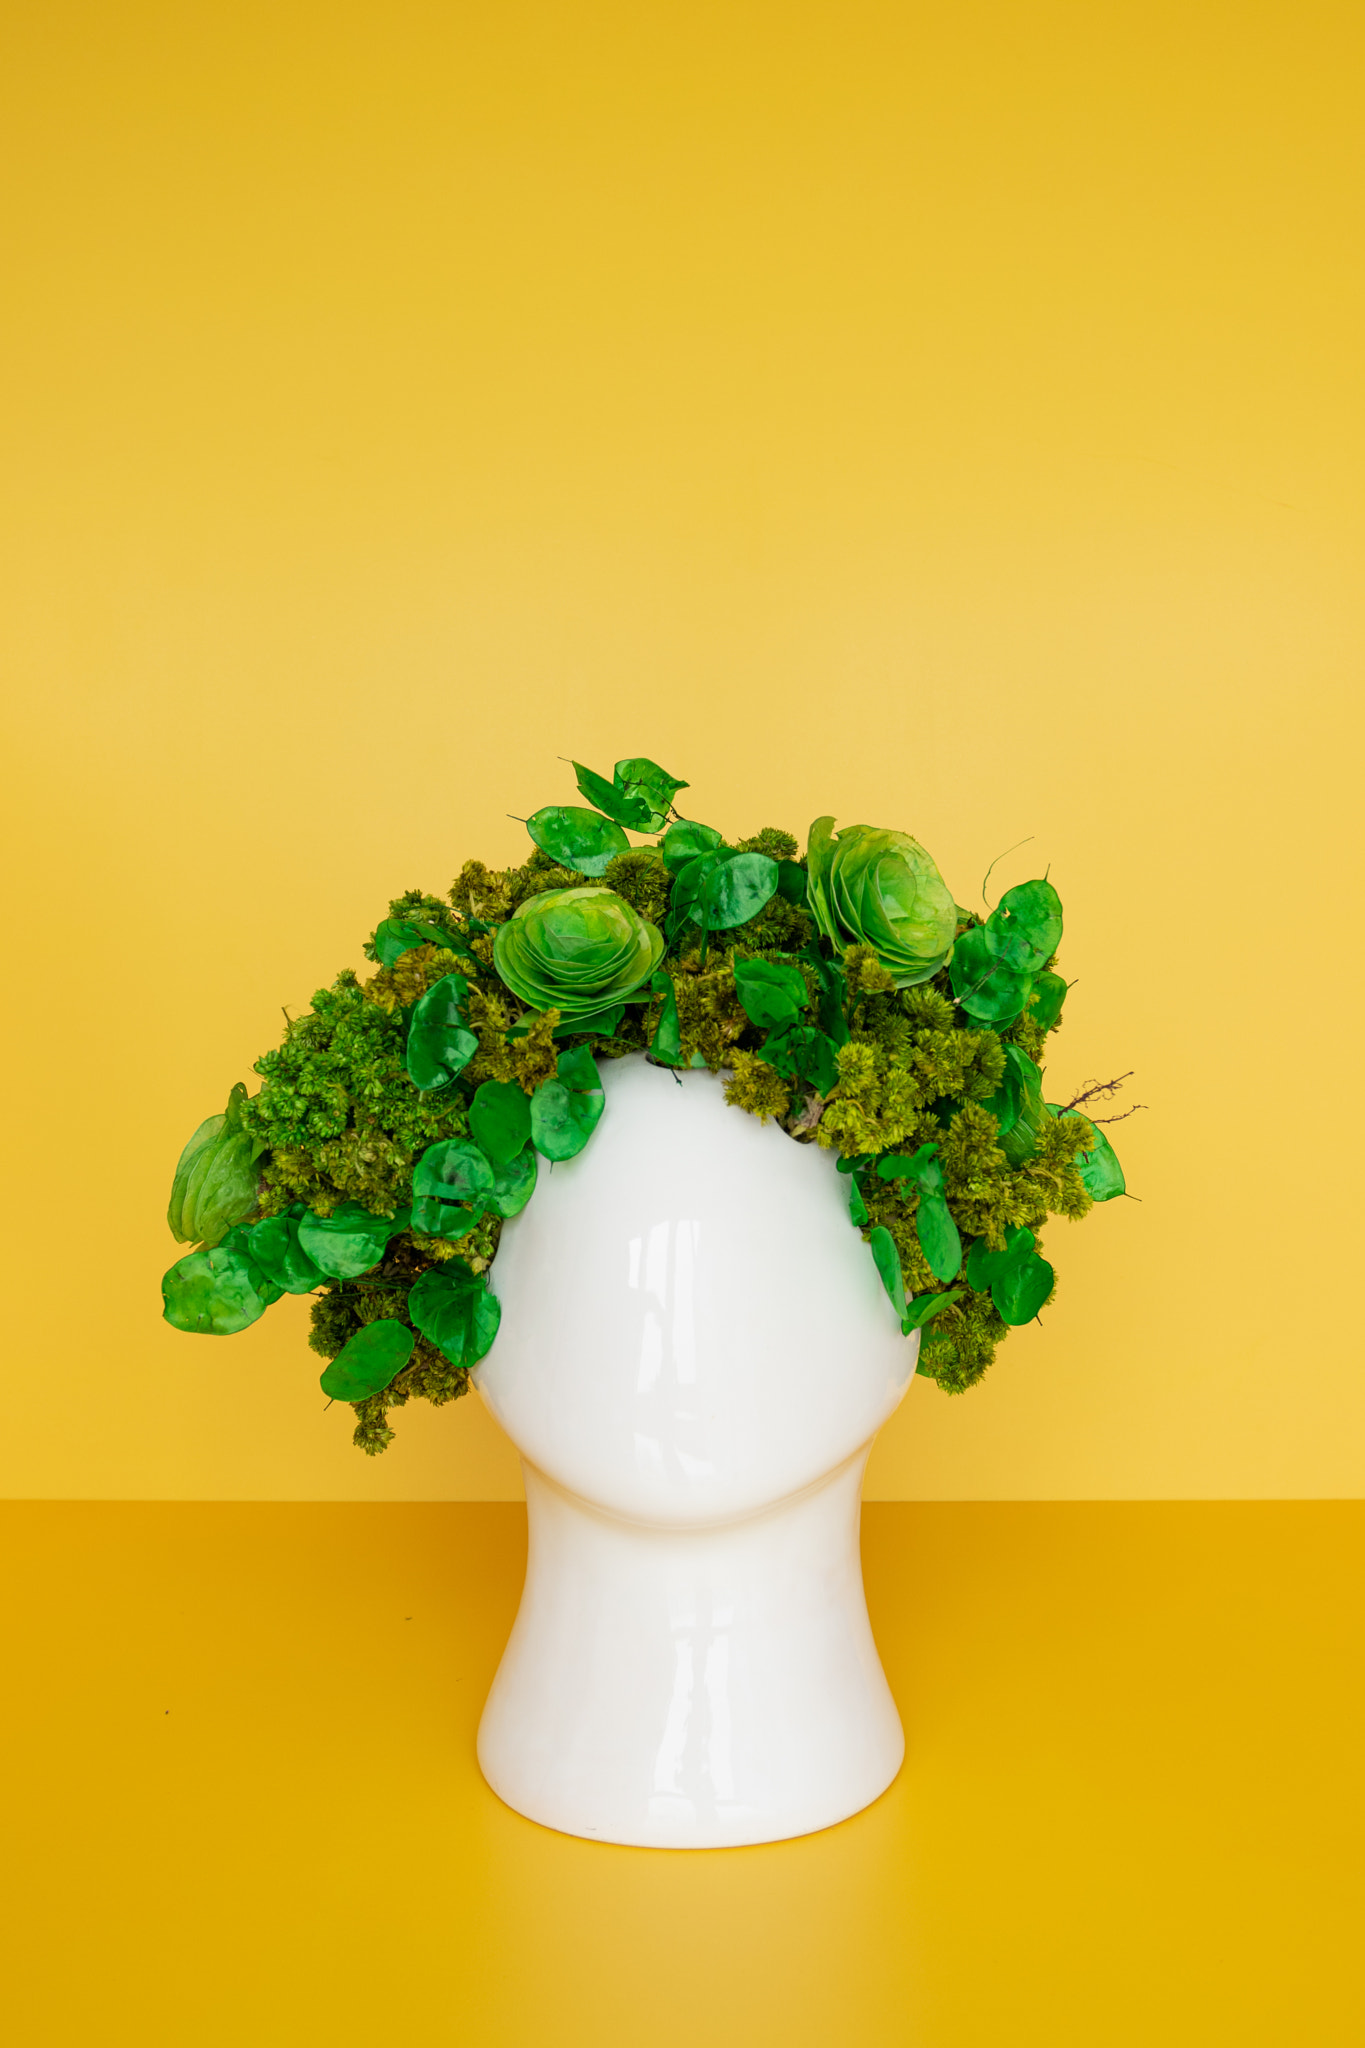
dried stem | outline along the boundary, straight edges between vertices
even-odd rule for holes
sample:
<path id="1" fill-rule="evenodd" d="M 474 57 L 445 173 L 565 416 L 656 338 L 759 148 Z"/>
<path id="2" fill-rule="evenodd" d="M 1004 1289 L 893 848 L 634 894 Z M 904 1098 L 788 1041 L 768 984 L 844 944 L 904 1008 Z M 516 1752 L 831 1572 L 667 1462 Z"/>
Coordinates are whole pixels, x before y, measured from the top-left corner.
<path id="1" fill-rule="evenodd" d="M 1089 1079 L 1081 1092 L 1063 1107 L 1065 1111 L 1073 1110 L 1090 1100 L 1100 1099 L 1109 1100 L 1119 1092 L 1124 1081 L 1130 1078 L 1135 1070 L 1130 1070 L 1111 1080 L 1102 1082 L 1094 1079 Z"/>

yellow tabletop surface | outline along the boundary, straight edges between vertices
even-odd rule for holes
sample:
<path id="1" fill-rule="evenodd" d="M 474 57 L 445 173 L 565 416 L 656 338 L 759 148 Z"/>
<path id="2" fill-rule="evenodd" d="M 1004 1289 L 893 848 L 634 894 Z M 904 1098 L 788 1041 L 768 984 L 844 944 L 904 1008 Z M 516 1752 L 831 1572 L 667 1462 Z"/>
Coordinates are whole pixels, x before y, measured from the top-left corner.
<path id="1" fill-rule="evenodd" d="M 908 1732 L 907 1762 L 890 1792 L 855 1820 L 796 1842 L 729 1851 L 663 1852 L 594 1845 L 546 1831 L 505 1809 L 480 1780 L 473 1751 L 478 1714 L 518 1600 L 525 1512 L 516 1504 L 19 1503 L 0 1506 L 6 1568 L 4 2004 L 13 2048 L 58 2044 L 584 2044 L 911 2043 L 940 2048 L 1197 2043 L 1332 2048 L 1365 2040 L 1361 1965 L 1364 1503 L 870 1504 L 863 1543 L 872 1620 Z"/>

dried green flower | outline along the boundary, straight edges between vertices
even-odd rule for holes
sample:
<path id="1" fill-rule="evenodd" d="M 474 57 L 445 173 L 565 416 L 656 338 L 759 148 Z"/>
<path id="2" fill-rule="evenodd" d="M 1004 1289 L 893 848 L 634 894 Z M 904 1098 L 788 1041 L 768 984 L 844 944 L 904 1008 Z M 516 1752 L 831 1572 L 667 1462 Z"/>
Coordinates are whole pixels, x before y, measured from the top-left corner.
<path id="1" fill-rule="evenodd" d="M 501 980 L 524 1002 L 537 1011 L 560 1010 L 561 1030 L 590 1030 L 593 1020 L 626 1000 L 647 1001 L 648 983 L 665 950 L 663 935 L 612 890 L 587 886 L 548 892 L 528 899 L 496 933 L 493 958 Z"/>
<path id="2" fill-rule="evenodd" d="M 820 932 L 840 950 L 848 944 L 869 945 L 900 988 L 927 981 L 946 964 L 952 951 L 957 922 L 956 906 L 929 854 L 911 836 L 898 831 L 855 824 L 834 836 L 832 816 L 819 819 L 811 826 L 808 850 L 808 904 Z"/>

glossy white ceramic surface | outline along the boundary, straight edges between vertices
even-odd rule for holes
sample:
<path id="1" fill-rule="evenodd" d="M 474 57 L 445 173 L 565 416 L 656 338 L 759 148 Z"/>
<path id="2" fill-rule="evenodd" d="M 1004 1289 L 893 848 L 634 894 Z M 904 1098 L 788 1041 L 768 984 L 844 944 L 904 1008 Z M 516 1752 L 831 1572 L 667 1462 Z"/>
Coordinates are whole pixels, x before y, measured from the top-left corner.
<path id="1" fill-rule="evenodd" d="M 902 1734 L 868 1628 L 858 1553 L 858 1491 L 870 1441 L 908 1387 L 919 1340 L 903 1338 L 866 1246 L 847 1218 L 847 1185 L 830 1156 L 724 1104 L 721 1082 L 702 1072 L 676 1076 L 637 1057 L 602 1064 L 606 1110 L 585 1152 L 547 1171 L 526 1211 L 505 1227 L 491 1281 L 504 1307 L 498 1341 L 475 1377 L 481 1393 L 524 1456 L 531 1546 L 523 1604 L 480 1727 L 479 1760 L 492 1787 L 519 1812 L 567 1832 L 618 1842 L 694 1847 L 773 1839 L 830 1825 L 874 1799 L 896 1775 Z"/>

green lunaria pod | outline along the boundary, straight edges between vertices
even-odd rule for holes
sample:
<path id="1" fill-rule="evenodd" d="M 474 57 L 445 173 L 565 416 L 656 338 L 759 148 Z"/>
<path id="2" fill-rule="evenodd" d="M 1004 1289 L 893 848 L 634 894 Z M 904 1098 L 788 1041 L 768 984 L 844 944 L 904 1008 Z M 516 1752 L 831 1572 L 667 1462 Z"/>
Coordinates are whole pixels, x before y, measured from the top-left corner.
<path id="1" fill-rule="evenodd" d="M 467 1368 L 476 1364 L 490 1349 L 500 1322 L 501 1304 L 461 1259 L 454 1259 L 421 1273 L 408 1295 L 408 1310 L 414 1324 L 455 1366 Z"/>
<path id="2" fill-rule="evenodd" d="M 1051 1294 L 1055 1277 L 1053 1267 L 1036 1252 L 1033 1231 L 1019 1226 L 1010 1233 L 1002 1249 L 991 1250 L 984 1239 L 975 1240 L 968 1255 L 966 1274 L 969 1285 L 979 1291 L 989 1291 L 998 1314 L 1009 1326 L 1019 1326 L 1035 1318 Z"/>
<path id="3" fill-rule="evenodd" d="M 558 1009 L 564 1031 L 589 1027 L 587 1021 L 623 1001 L 647 1001 L 650 979 L 666 950 L 663 935 L 612 890 L 585 886 L 544 893 L 526 900 L 494 936 L 494 963 L 501 980 L 524 1002 L 540 1012 Z"/>
<path id="4" fill-rule="evenodd" d="M 256 1208 L 259 1173 L 257 1162 L 266 1147 L 253 1141 L 241 1128 L 240 1113 L 247 1092 L 240 1082 L 231 1090 L 226 1111 L 203 1121 L 184 1147 L 175 1171 L 166 1220 L 178 1242 L 200 1243 L 208 1250 L 218 1245 L 232 1227 Z"/>
<path id="5" fill-rule="evenodd" d="M 623 828 L 596 810 L 573 806 L 548 806 L 536 811 L 526 821 L 528 833 L 534 844 L 562 865 L 593 877 L 600 876 L 613 858 L 630 849 L 630 842 Z"/>
<path id="6" fill-rule="evenodd" d="M 536 1150 L 554 1163 L 572 1158 L 585 1147 L 602 1114 L 605 1101 L 598 1070 L 587 1047 L 580 1046 L 558 1057 L 557 1076 L 541 1084 L 530 1100 L 531 1134 Z"/>
<path id="7" fill-rule="evenodd" d="M 320 1286 L 326 1276 L 304 1250 L 299 1239 L 300 1223 L 294 1215 L 277 1215 L 256 1223 L 249 1233 L 248 1246 L 251 1257 L 271 1282 L 285 1292 L 305 1295 Z"/>
<path id="8" fill-rule="evenodd" d="M 425 1151 L 414 1169 L 412 1226 L 425 1234 L 455 1241 L 473 1229 L 493 1199 L 496 1177 L 493 1164 L 478 1145 L 463 1139 L 439 1141 Z"/>
<path id="9" fill-rule="evenodd" d="M 928 980 L 942 968 L 952 953 L 957 917 L 954 901 L 929 854 L 910 835 L 894 830 L 854 824 L 835 835 L 833 816 L 819 819 L 811 826 L 808 851 L 807 905 L 821 933 L 838 948 L 851 944 L 868 944 L 902 989 Z"/>
<path id="10" fill-rule="evenodd" d="M 718 829 L 698 822 L 679 819 L 669 826 L 659 844 L 659 849 L 670 874 L 678 874 L 691 860 L 722 847 L 722 835 Z"/>
<path id="11" fill-rule="evenodd" d="M 1008 890 L 983 925 L 974 925 L 960 936 L 952 957 L 951 979 L 955 997 L 972 1020 L 1002 1029 L 1020 1015 L 1038 990 L 1037 1021 L 1046 1030 L 1058 1020 L 1067 986 L 1060 976 L 1042 970 L 1062 938 L 1062 906 L 1056 891 L 1044 877 Z"/>
<path id="12" fill-rule="evenodd" d="M 469 994 L 466 977 L 452 971 L 427 990 L 414 1007 L 406 1048 L 406 1067 L 410 1079 L 420 1091 L 431 1091 L 447 1086 L 475 1054 L 479 1039 L 466 1027 L 464 1005 Z"/>
<path id="13" fill-rule="evenodd" d="M 477 1145 L 490 1161 L 496 1163 L 509 1161 L 522 1151 L 532 1135 L 528 1096 L 516 1082 L 489 1081 L 482 1084 L 473 1097 L 469 1112 L 470 1130 Z"/>
<path id="14" fill-rule="evenodd" d="M 394 1319 L 378 1319 L 357 1331 L 319 1377 L 322 1391 L 333 1399 L 354 1404 L 382 1391 L 409 1362 L 415 1343 L 412 1329 Z"/>
<path id="15" fill-rule="evenodd" d="M 354 1278 L 369 1271 L 380 1261 L 391 1238 L 408 1230 L 412 1216 L 406 1208 L 389 1218 L 375 1216 L 355 1202 L 343 1202 L 325 1219 L 309 1211 L 300 1219 L 297 1242 L 302 1253 L 328 1278 Z"/>
<path id="16" fill-rule="evenodd" d="M 642 832 L 657 832 L 664 828 L 676 792 L 690 786 L 645 757 L 632 757 L 616 762 L 611 783 L 579 763 L 573 762 L 579 791 L 602 813 L 617 824 Z"/>
<path id="17" fill-rule="evenodd" d="M 1100 1203 L 1126 1193 L 1126 1179 L 1116 1153 L 1104 1132 L 1092 1123 L 1093 1145 L 1077 1159 L 1077 1164 L 1082 1182 L 1094 1201 Z M 1077 1111 L 1066 1109 L 1058 1105 L 1048 1105 L 1049 1111 L 1060 1117 L 1076 1117 L 1083 1122 L 1090 1123 Z"/>
<path id="18" fill-rule="evenodd" d="M 164 1320 L 185 1333 L 227 1335 L 238 1333 L 253 1324 L 282 1293 L 242 1247 L 234 1243 L 191 1253 L 176 1263 L 162 1279 Z"/>

